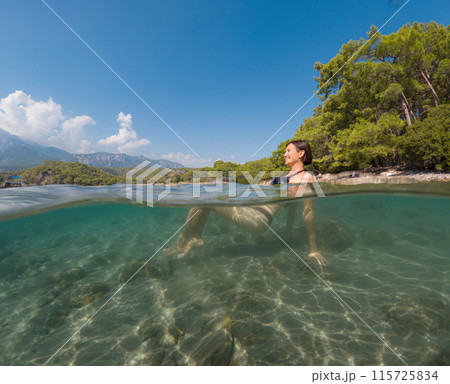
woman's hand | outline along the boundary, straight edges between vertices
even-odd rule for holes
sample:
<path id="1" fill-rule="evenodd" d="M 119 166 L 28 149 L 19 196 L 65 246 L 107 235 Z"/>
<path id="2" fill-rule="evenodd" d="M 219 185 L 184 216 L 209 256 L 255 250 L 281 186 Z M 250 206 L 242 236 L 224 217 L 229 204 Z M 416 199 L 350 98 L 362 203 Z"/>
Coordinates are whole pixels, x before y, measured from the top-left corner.
<path id="1" fill-rule="evenodd" d="M 308 253 L 308 257 L 311 259 L 315 259 L 320 266 L 324 266 L 329 264 L 328 261 L 318 252 L 316 251 Z"/>

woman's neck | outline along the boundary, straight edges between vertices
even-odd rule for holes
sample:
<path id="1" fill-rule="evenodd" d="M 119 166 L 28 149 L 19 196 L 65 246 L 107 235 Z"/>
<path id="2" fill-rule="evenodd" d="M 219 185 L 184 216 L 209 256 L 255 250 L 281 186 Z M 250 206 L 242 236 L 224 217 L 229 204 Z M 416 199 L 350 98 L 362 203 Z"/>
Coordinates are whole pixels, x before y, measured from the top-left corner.
<path id="1" fill-rule="evenodd" d="M 303 170 L 304 169 L 304 165 L 301 163 L 298 163 L 294 164 L 291 168 L 290 173 L 293 172 L 298 172 Z"/>

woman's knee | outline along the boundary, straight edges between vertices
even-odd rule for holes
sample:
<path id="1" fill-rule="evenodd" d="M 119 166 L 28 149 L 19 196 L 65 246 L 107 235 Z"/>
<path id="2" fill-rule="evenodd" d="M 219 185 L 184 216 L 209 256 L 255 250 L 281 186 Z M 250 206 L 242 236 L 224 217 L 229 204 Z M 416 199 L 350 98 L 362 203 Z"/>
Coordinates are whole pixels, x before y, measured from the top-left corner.
<path id="1" fill-rule="evenodd" d="M 270 226 L 268 219 L 263 213 L 257 212 L 250 207 L 218 207 L 213 209 L 214 211 L 232 222 L 237 226 L 242 229 L 251 234 L 260 234 L 266 231 L 268 226 Z"/>
<path id="2" fill-rule="evenodd" d="M 247 231 L 251 234 L 254 235 L 256 235 L 264 233 L 267 229 L 269 225 L 265 224 L 261 222 L 261 223 L 257 225 L 253 225 L 252 227 L 249 227 Z"/>
<path id="3" fill-rule="evenodd" d="M 267 230 L 271 223 L 266 216 L 257 214 L 259 215 L 253 216 L 255 215 L 250 215 L 246 218 L 247 219 L 242 221 L 240 226 L 248 232 L 253 235 L 256 235 L 264 233 Z"/>

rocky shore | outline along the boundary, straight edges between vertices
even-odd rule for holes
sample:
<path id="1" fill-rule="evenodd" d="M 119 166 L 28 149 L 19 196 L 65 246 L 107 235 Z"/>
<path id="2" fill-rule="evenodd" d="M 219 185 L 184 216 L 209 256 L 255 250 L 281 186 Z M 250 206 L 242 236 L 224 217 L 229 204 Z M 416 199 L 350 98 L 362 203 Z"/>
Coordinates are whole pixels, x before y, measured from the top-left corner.
<path id="1" fill-rule="evenodd" d="M 326 183 L 340 185 L 378 184 L 404 184 L 438 182 L 450 182 L 450 172 L 428 171 L 409 171 L 405 170 L 387 169 L 389 170 L 365 171 L 347 171 L 335 174 L 325 173 L 327 174 L 316 174 L 315 176 L 317 181 L 321 183 Z M 258 184 L 265 185 L 270 185 L 272 179 L 262 181 Z"/>
<path id="2" fill-rule="evenodd" d="M 358 171 L 354 172 L 350 171 L 342 172 L 338 174 L 322 174 L 316 175 L 317 181 L 335 184 L 347 185 L 366 184 L 384 184 L 382 183 L 397 184 L 424 183 L 429 182 L 450 182 L 450 172 L 428 171 L 413 171 L 392 169 L 383 170 L 370 172 Z"/>

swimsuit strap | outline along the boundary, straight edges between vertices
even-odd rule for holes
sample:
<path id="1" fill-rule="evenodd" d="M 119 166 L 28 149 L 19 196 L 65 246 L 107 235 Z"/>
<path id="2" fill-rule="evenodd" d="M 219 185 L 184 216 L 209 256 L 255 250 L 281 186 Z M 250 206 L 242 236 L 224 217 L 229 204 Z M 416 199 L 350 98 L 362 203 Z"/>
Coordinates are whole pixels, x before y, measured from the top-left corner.
<path id="1" fill-rule="evenodd" d="M 302 172 L 305 172 L 304 168 L 303 170 L 298 171 L 295 173 L 287 177 L 283 176 L 284 177 L 275 177 L 273 181 L 272 179 L 271 185 L 285 184 L 284 183 L 283 179 L 286 178 L 286 182 L 288 185 L 289 183 L 289 179 L 292 177 L 297 175 Z"/>
<path id="2" fill-rule="evenodd" d="M 289 179 L 294 176 L 298 175 L 300 173 L 305 171 L 304 169 L 299 171 L 298 171 L 295 173 L 289 176 L 287 176 L 287 183 L 289 183 Z"/>

